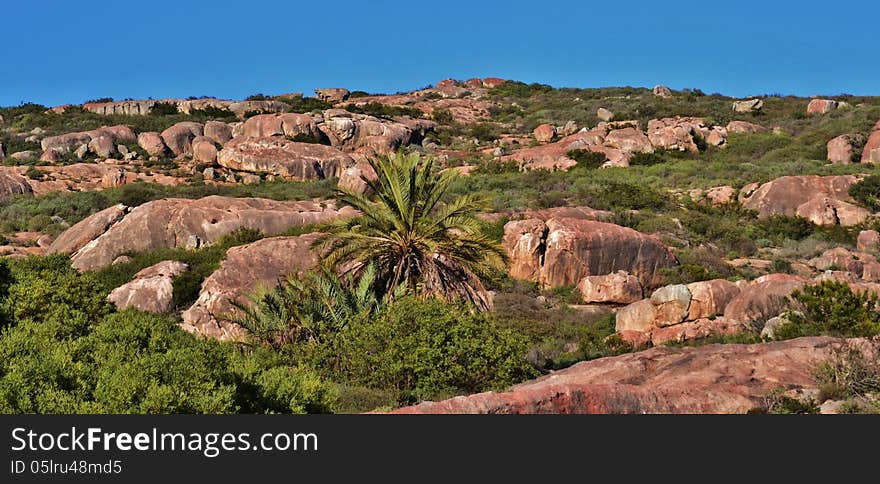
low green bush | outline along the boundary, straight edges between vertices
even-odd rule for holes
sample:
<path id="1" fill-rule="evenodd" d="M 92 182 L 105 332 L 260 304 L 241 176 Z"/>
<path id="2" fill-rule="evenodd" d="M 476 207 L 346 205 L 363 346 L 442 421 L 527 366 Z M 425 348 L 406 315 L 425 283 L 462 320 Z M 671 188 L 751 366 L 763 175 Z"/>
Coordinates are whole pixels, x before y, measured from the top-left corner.
<path id="1" fill-rule="evenodd" d="M 318 350 L 315 357 L 335 379 L 355 383 L 371 388 L 393 390 L 397 395 L 397 403 L 413 403 L 426 399 L 436 400 L 458 394 L 500 389 L 533 376 L 535 372 L 525 360 L 526 342 L 512 331 L 499 328 L 486 313 L 473 312 L 470 308 L 433 299 L 422 300 L 409 296 L 398 300 L 374 314 L 355 317 L 339 335 Z"/>
<path id="2" fill-rule="evenodd" d="M 788 313 L 787 322 L 774 332 L 774 339 L 788 339 L 803 336 L 828 335 L 842 337 L 855 337 L 874 336 L 880 334 L 880 308 L 878 308 L 878 296 L 872 292 L 855 292 L 845 283 L 834 281 L 823 281 L 818 284 L 806 287 L 792 294 L 792 298 L 797 304 L 797 311 Z"/>

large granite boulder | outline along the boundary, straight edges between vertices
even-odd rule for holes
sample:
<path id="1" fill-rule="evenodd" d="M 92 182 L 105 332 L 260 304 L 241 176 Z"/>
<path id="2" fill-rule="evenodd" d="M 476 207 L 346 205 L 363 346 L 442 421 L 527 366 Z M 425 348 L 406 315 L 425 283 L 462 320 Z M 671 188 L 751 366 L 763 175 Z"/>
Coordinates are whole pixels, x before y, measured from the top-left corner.
<path id="1" fill-rule="evenodd" d="M 188 310 L 184 311 L 182 327 L 186 330 L 200 335 L 223 340 L 240 340 L 246 338 L 246 331 L 238 325 L 230 321 L 236 311 L 230 301 L 247 302 L 247 295 L 261 287 L 274 287 L 285 277 L 310 269 L 318 263 L 318 257 L 312 250 L 312 246 L 321 234 L 313 233 L 300 236 L 266 238 L 250 244 L 229 249 L 221 267 L 204 281 L 197 301 Z"/>
<path id="2" fill-rule="evenodd" d="M 247 136 L 232 138 L 217 155 L 217 163 L 226 168 L 238 171 L 270 174 L 293 180 L 317 180 L 340 176 L 345 169 L 355 165 L 354 159 L 334 147 L 311 143 L 294 142 L 281 137 L 270 137 L 256 138 Z"/>
<path id="3" fill-rule="evenodd" d="M 355 215 L 355 211 L 348 206 L 338 210 L 333 201 L 316 201 L 286 202 L 255 198 L 233 198 L 210 196 L 200 199 L 163 199 L 150 202 L 132 209 L 121 219 L 112 224 L 103 232 L 72 252 L 73 266 L 80 270 L 91 270 L 105 267 L 122 254 L 154 251 L 162 248 L 181 247 L 195 248 L 210 244 L 239 229 L 253 229 L 268 235 L 278 234 L 292 227 L 328 222 Z M 111 211 L 93 220 L 88 219 L 68 229 L 53 246 L 53 251 L 65 253 L 102 227 L 107 219 L 111 220 L 118 215 Z"/>
<path id="4" fill-rule="evenodd" d="M 545 222 L 538 219 L 533 219 L 509 222 L 505 227 L 503 243 L 511 260 L 510 274 L 515 278 L 535 280 L 547 287 L 574 285 L 586 276 L 605 275 L 622 270 L 638 278 L 643 287 L 656 287 L 661 281 L 661 269 L 675 265 L 676 259 L 670 250 L 654 237 L 610 223 L 570 218 L 552 218 Z"/>

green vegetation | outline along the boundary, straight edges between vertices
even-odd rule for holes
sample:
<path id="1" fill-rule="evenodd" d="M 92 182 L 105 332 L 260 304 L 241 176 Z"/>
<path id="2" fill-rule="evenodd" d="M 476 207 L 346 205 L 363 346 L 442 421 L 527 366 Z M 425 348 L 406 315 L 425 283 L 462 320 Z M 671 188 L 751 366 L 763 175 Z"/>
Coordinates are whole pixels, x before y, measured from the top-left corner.
<path id="1" fill-rule="evenodd" d="M 820 400 L 843 400 L 848 402 L 843 406 L 844 413 L 880 413 L 880 341 L 875 339 L 859 343 L 843 341 L 834 349 L 829 357 L 818 365 L 815 371 L 816 379 L 820 385 Z"/>
<path id="2" fill-rule="evenodd" d="M 357 104 L 351 104 L 346 109 L 351 112 L 369 115 L 381 118 L 389 118 L 401 116 L 406 116 L 414 118 L 419 118 L 424 115 L 419 109 L 407 106 L 397 106 L 374 102 L 369 102 L 361 105 Z"/>
<path id="3" fill-rule="evenodd" d="M 349 321 L 344 331 L 316 351 L 316 356 L 336 378 L 369 387 L 390 390 L 397 395 L 397 404 L 413 403 L 423 399 L 440 399 L 458 394 L 500 389 L 535 375 L 534 369 L 525 361 L 526 344 L 523 338 L 510 331 L 498 327 L 487 314 L 472 311 L 467 307 L 434 299 L 421 300 L 409 295 L 400 299 L 371 315 L 363 313 Z"/>
<path id="4" fill-rule="evenodd" d="M 52 223 L 45 228 L 46 232 L 53 234 L 61 233 L 67 225 L 71 225 L 91 214 L 119 203 L 131 206 L 136 206 L 154 200 L 171 197 L 192 199 L 212 195 L 239 197 L 260 197 L 278 200 L 304 200 L 316 198 L 327 198 L 332 196 L 336 182 L 335 178 L 316 182 L 268 182 L 255 185 L 238 185 L 230 186 L 197 184 L 189 185 L 171 186 L 143 183 L 134 183 L 101 191 L 63 192 L 56 192 L 37 197 L 24 195 L 9 198 L 0 202 L 0 230 L 5 233 L 27 230 L 27 227 L 35 217 L 59 217 L 63 222 Z"/>
<path id="5" fill-rule="evenodd" d="M 172 320 L 133 311 L 114 313 L 105 301 L 106 291 L 98 290 L 103 284 L 96 274 L 78 274 L 64 257 L 29 258 L 2 266 L 2 328 L 0 335 L 0 413 L 140 413 L 325 412 L 333 410 L 336 396 L 333 388 L 312 371 L 285 364 L 277 354 L 264 351 L 242 351 L 234 346 L 194 337 L 181 331 Z"/>
<path id="6" fill-rule="evenodd" d="M 802 336 L 825 335 L 844 337 L 854 337 L 875 336 L 880 334 L 880 308 L 878 308 L 878 296 L 871 292 L 854 292 L 847 284 L 835 281 L 824 281 L 816 285 L 809 286 L 792 294 L 792 298 L 798 303 L 798 311 L 789 312 L 786 318 L 790 321 L 774 332 L 775 339 L 787 339 Z"/>
<path id="7" fill-rule="evenodd" d="M 375 263 L 377 288 L 384 297 L 392 299 L 402 287 L 412 293 L 426 294 L 449 299 L 461 299 L 472 303 L 482 310 L 488 308 L 490 303 L 482 281 L 502 269 L 506 255 L 500 246 L 481 232 L 482 226 L 476 216 L 486 203 L 481 197 L 467 194 L 445 200 L 448 189 L 459 176 L 453 169 L 437 174 L 431 158 L 421 159 L 417 152 L 409 155 L 399 151 L 394 158 L 380 158 L 369 162 L 378 177 L 376 181 L 366 180 L 374 196 L 369 197 L 341 189 L 338 200 L 360 211 L 364 215 L 344 222 L 322 241 L 322 248 L 326 250 L 324 260 L 328 266 L 356 277 Z"/>

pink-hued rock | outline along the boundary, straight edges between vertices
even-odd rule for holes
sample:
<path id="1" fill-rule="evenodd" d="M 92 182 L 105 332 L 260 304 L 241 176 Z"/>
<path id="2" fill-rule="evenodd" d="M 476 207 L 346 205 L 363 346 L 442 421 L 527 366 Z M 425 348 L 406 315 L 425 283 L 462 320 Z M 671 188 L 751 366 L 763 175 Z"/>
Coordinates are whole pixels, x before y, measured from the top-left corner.
<path id="1" fill-rule="evenodd" d="M 201 123 L 189 122 L 181 122 L 173 125 L 162 132 L 161 137 L 168 148 L 176 157 L 187 156 L 192 156 L 192 140 L 197 137 L 203 135 L 203 126 Z"/>
<path id="2" fill-rule="evenodd" d="M 62 155 L 53 149 L 48 149 L 50 150 L 43 151 L 38 161 L 49 163 L 56 163 L 63 160 Z"/>
<path id="3" fill-rule="evenodd" d="M 761 323 L 779 314 L 790 306 L 789 296 L 794 291 L 802 288 L 811 281 L 806 277 L 784 274 L 771 274 L 756 279 L 729 302 L 724 311 L 724 317 L 729 320 L 748 325 Z"/>
<path id="4" fill-rule="evenodd" d="M 622 270 L 636 276 L 644 287 L 656 286 L 661 278 L 660 269 L 676 264 L 676 260 L 671 251 L 654 237 L 640 233 L 634 230 L 609 223 L 571 218 L 554 218 L 543 222 L 535 219 L 511 222 L 506 225 L 503 243 L 511 259 L 511 275 L 516 278 L 536 280 L 545 287 L 554 287 L 577 284 L 585 276 L 610 274 Z"/>
<path id="5" fill-rule="evenodd" d="M 439 402 L 427 402 L 393 411 L 406 414 L 459 413 L 500 414 L 577 413 L 656 414 L 714 413 L 718 414 L 743 413 L 762 406 L 767 396 L 781 387 L 788 390 L 816 390 L 818 385 L 814 375 L 816 364 L 828 357 L 840 340 L 827 337 L 812 337 L 752 345 L 720 344 L 683 348 L 659 347 L 635 353 L 583 362 L 534 380 L 518 385 L 503 393 L 492 392 L 456 397 Z"/>
<path id="6" fill-rule="evenodd" d="M 321 89 L 315 89 L 315 93 L 320 100 L 333 104 L 341 102 L 349 98 L 350 93 L 348 89 L 342 88 L 325 88 Z"/>
<path id="7" fill-rule="evenodd" d="M 536 140 L 543 143 L 550 142 L 556 135 L 556 130 L 555 126 L 548 124 L 542 124 L 534 129 L 533 134 Z"/>
<path id="8" fill-rule="evenodd" d="M 853 274 L 857 277 L 869 281 L 875 281 L 880 280 L 880 264 L 875 256 L 864 252 L 854 252 L 842 247 L 839 247 L 827 250 L 819 256 L 808 261 L 809 265 L 819 271 L 838 270 L 846 271 Z"/>
<path id="9" fill-rule="evenodd" d="M 838 108 L 839 104 L 837 101 L 821 99 L 814 99 L 809 102 L 806 110 L 807 114 L 825 114 L 834 110 Z"/>
<path id="10" fill-rule="evenodd" d="M 286 103 L 274 100 L 261 100 L 259 101 L 241 101 L 228 104 L 227 109 L 235 114 L 239 119 L 243 119 L 248 115 L 252 113 L 276 113 L 287 112 L 291 107 Z"/>
<path id="11" fill-rule="evenodd" d="M 880 234 L 875 230 L 863 230 L 858 234 L 857 241 L 857 249 L 860 251 L 877 251 L 880 247 Z"/>
<path id="12" fill-rule="evenodd" d="M 137 272 L 133 280 L 115 289 L 108 295 L 107 300 L 112 303 L 120 310 L 131 308 L 159 314 L 165 314 L 173 311 L 173 279 L 188 270 L 187 264 L 177 261 L 166 260 Z"/>
<path id="13" fill-rule="evenodd" d="M 229 321 L 236 311 L 230 301 L 248 302 L 246 296 L 260 287 L 273 287 L 279 283 L 282 278 L 302 272 L 316 266 L 319 259 L 312 249 L 312 244 L 322 235 L 317 233 L 291 237 L 275 237 L 263 239 L 253 243 L 229 249 L 219 269 L 204 280 L 197 302 L 182 314 L 183 321 L 181 327 L 185 330 L 199 335 L 222 340 L 242 340 L 246 338 L 247 332 L 238 325 Z"/>
<path id="14" fill-rule="evenodd" d="M 690 341 L 694 341 L 714 336 L 730 335 L 738 332 L 742 332 L 745 328 L 737 322 L 728 320 L 722 317 L 713 319 L 701 319 L 690 321 L 686 321 L 680 324 L 670 326 L 653 328 L 650 333 L 650 338 L 651 342 L 655 347 L 669 343 L 680 343 Z"/>
<path id="15" fill-rule="evenodd" d="M 874 127 L 867 140 L 863 148 L 861 163 L 880 163 L 880 121 Z"/>
<path id="16" fill-rule="evenodd" d="M 672 91 L 667 87 L 662 85 L 658 85 L 653 88 L 653 95 L 659 97 L 664 98 L 668 98 L 672 97 Z"/>
<path id="17" fill-rule="evenodd" d="M 709 203 L 716 206 L 736 202 L 737 200 L 737 190 L 730 186 L 720 186 L 718 187 L 714 187 L 707 190 L 704 196 Z"/>
<path id="18" fill-rule="evenodd" d="M 854 139 L 851 135 L 844 134 L 831 139 L 827 144 L 827 160 L 832 163 L 840 163 L 847 164 L 852 163 L 852 159 L 855 148 L 853 143 Z"/>
<path id="19" fill-rule="evenodd" d="M 154 157 L 158 157 L 163 155 L 167 152 L 167 148 L 160 134 L 156 132 L 143 132 L 138 135 L 137 141 L 139 146 L 146 151 L 149 156 Z"/>
<path id="20" fill-rule="evenodd" d="M 748 134 L 763 133 L 770 131 L 767 128 L 758 124 L 742 121 L 735 121 L 728 122 L 726 128 L 729 133 L 744 133 Z"/>
<path id="21" fill-rule="evenodd" d="M 538 219 L 544 221 L 554 218 L 570 218 L 588 220 L 608 221 L 612 218 L 614 214 L 608 211 L 594 209 L 584 206 L 579 206 L 571 207 L 567 206 L 565 207 L 554 207 L 545 209 L 531 210 L 527 210 L 523 212 L 510 214 L 510 219 Z"/>
<path id="22" fill-rule="evenodd" d="M 674 118 L 653 119 L 648 121 L 648 137 L 654 148 L 671 150 L 686 151 L 697 153 L 699 149 L 694 139 L 694 135 L 701 135 L 701 131 L 706 129 L 704 120 L 702 118 L 680 117 L 672 117 Z"/>
<path id="23" fill-rule="evenodd" d="M 547 228 L 544 220 L 536 219 L 527 219 L 508 222 L 504 228 L 503 244 L 508 254 L 510 261 L 509 274 L 516 279 L 538 280 L 541 270 L 541 263 L 545 249 L 544 245 L 547 234 Z"/>
<path id="24" fill-rule="evenodd" d="M 204 126 L 204 135 L 222 146 L 227 142 L 233 138 L 232 127 L 228 123 L 217 121 L 207 121 Z"/>
<path id="25" fill-rule="evenodd" d="M 871 214 L 871 212 L 854 204 L 828 197 L 821 196 L 817 196 L 797 207 L 796 215 L 801 217 L 817 225 L 824 226 L 831 226 L 835 225 L 846 226 L 851 226 L 858 225 L 866 221 Z"/>
<path id="26" fill-rule="evenodd" d="M 149 252 L 164 248 L 181 247 L 195 248 L 213 243 L 222 237 L 239 229 L 257 230 L 267 235 L 278 234 L 292 227 L 332 221 L 353 216 L 355 211 L 348 206 L 338 210 L 332 201 L 285 202 L 256 198 L 231 198 L 216 196 L 211 196 L 200 199 L 163 199 L 149 202 L 130 210 L 122 219 L 113 223 L 106 230 L 74 252 L 72 256 L 72 266 L 80 270 L 92 270 L 106 266 L 119 256 L 128 253 Z M 67 231 L 74 231 L 69 237 L 66 231 L 59 240 L 74 239 L 79 246 L 80 236 L 75 235 L 80 231 L 78 224 Z M 96 220 L 85 228 L 102 226 L 101 220 Z M 63 245 L 57 240 L 53 247 Z M 98 231 L 90 229 L 89 236 Z"/>
<path id="27" fill-rule="evenodd" d="M 341 176 L 343 170 L 356 164 L 351 157 L 332 147 L 318 144 L 295 142 L 279 137 L 260 138 L 244 137 L 237 137 L 229 141 L 217 155 L 217 163 L 221 166 L 232 170 L 270 174 L 293 180 L 317 180 Z"/>
<path id="28" fill-rule="evenodd" d="M 729 281 L 721 279 L 715 279 L 715 280 L 703 281 L 686 284 L 691 296 L 690 303 L 686 320 L 693 321 L 712 317 L 723 314 L 726 307 L 730 301 L 740 293 L 740 288 L 735 284 Z"/>
<path id="29" fill-rule="evenodd" d="M 121 221 L 130 210 L 126 205 L 118 204 L 105 209 L 91 215 L 69 228 L 55 239 L 49 247 L 47 253 L 52 254 L 56 253 L 67 254 L 73 254 L 98 237 L 108 231 L 110 227 Z"/>
<path id="30" fill-rule="evenodd" d="M 213 165 L 216 161 L 218 150 L 217 150 L 214 139 L 204 136 L 200 136 L 193 139 L 192 143 L 193 159 L 195 162 Z"/>
<path id="31" fill-rule="evenodd" d="M 33 189 L 27 178 L 16 172 L 14 168 L 8 167 L 0 167 L 0 200 L 14 195 L 27 194 L 33 193 Z"/>
<path id="32" fill-rule="evenodd" d="M 338 182 L 338 187 L 343 188 L 358 194 L 364 194 L 369 190 L 369 186 L 365 180 L 378 181 L 378 176 L 368 162 L 359 162 L 354 166 L 346 169 L 340 174 Z"/>
<path id="33" fill-rule="evenodd" d="M 584 303 L 608 303 L 629 304 L 641 300 L 643 296 L 642 287 L 637 278 L 623 271 L 606 275 L 585 277 L 579 282 L 577 287 Z"/>
<path id="34" fill-rule="evenodd" d="M 89 146 L 93 152 L 103 157 L 107 157 L 107 150 L 114 152 L 117 144 L 135 143 L 136 139 L 134 132 L 128 126 L 118 125 L 116 126 L 106 126 L 90 131 L 70 133 L 44 138 L 41 142 L 41 147 L 43 151 L 53 150 L 62 155 L 70 153 L 83 145 Z M 92 141 L 99 138 L 106 138 L 101 141 L 96 141 L 92 148 Z"/>
<path id="35" fill-rule="evenodd" d="M 630 127 L 628 128 L 618 129 L 610 131 L 606 136 L 604 142 L 606 146 L 630 153 L 649 153 L 654 151 L 651 141 L 648 138 L 642 131 L 635 128 Z"/>
<path id="36" fill-rule="evenodd" d="M 761 219 L 774 215 L 801 216 L 820 222 L 829 222 L 828 218 L 838 220 L 840 224 L 849 223 L 861 219 L 865 214 L 852 205 L 853 199 L 848 195 L 849 188 L 860 179 L 854 175 L 826 176 L 808 175 L 804 176 L 784 176 L 761 185 L 743 201 L 743 208 L 757 211 Z"/>
<path id="37" fill-rule="evenodd" d="M 492 88 L 498 86 L 508 81 L 503 79 L 495 77 L 488 77 L 483 79 L 483 86 L 486 88 Z"/>
<path id="38" fill-rule="evenodd" d="M 284 134 L 281 120 L 277 115 L 271 114 L 254 115 L 247 119 L 242 126 L 242 132 L 243 136 L 252 137 L 263 137 L 280 136 Z"/>
<path id="39" fill-rule="evenodd" d="M 652 303 L 650 299 L 644 299 L 633 303 L 621 309 L 616 313 L 615 324 L 616 331 L 620 333 L 627 332 L 648 332 L 654 327 L 657 314 L 657 307 Z"/>
<path id="40" fill-rule="evenodd" d="M 650 298 L 651 303 L 655 306 L 656 310 L 654 325 L 661 327 L 669 326 L 678 324 L 684 321 L 687 316 L 691 298 L 691 294 L 686 285 L 679 284 L 665 286 L 658 289 L 653 292 Z"/>

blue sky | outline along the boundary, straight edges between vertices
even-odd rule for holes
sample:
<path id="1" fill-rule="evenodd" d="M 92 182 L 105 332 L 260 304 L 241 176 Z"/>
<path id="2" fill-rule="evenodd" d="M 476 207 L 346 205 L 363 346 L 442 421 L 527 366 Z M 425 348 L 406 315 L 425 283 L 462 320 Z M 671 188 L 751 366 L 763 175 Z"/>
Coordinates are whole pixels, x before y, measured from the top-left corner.
<path id="1" fill-rule="evenodd" d="M 377 93 L 415 89 L 442 79 L 492 76 L 571 87 L 646 86 L 665 84 L 676 89 L 689 87 L 737 96 L 770 93 L 807 95 L 848 93 L 880 95 L 880 67 L 876 23 L 880 9 L 878 2 L 846 0 L 826 1 L 617 1 L 406 1 L 210 1 L 4 1 L 0 7 L 5 45 L 0 60 L 0 107 L 28 101 L 51 105 L 80 102 L 99 97 L 127 98 L 211 96 L 238 99 L 254 93 L 276 94 L 300 91 L 312 96 L 313 88 L 338 86 Z"/>

